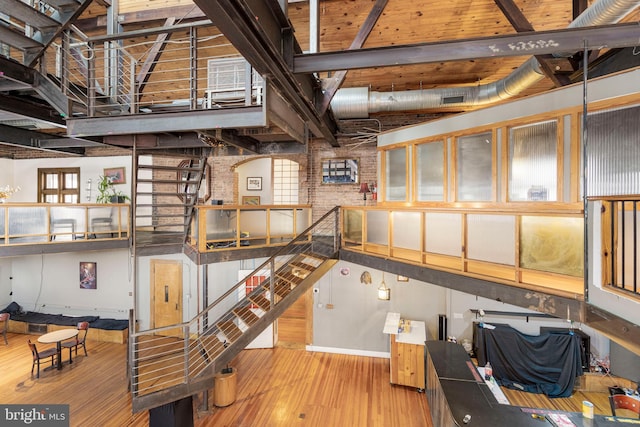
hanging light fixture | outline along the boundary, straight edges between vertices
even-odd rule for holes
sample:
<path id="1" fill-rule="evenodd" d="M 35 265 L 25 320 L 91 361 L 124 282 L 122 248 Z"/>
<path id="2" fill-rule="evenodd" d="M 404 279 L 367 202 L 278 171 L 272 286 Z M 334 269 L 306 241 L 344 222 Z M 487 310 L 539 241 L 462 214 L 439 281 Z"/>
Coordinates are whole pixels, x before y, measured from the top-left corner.
<path id="1" fill-rule="evenodd" d="M 386 285 L 386 284 L 384 280 L 384 273 L 383 271 L 382 281 L 377 291 L 378 293 L 378 299 L 381 300 L 390 300 L 390 290 Z"/>

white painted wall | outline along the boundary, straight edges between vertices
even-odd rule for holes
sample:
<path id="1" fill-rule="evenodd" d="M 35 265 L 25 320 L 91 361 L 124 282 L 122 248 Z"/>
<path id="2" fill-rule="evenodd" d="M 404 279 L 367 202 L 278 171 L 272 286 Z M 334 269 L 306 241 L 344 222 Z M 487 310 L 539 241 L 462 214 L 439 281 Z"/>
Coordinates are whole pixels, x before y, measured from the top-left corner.
<path id="1" fill-rule="evenodd" d="M 398 282 L 396 275 L 385 273 L 384 278 L 386 284 L 391 290 L 391 301 L 382 301 L 377 299 L 377 290 L 382 280 L 382 272 L 377 270 L 344 261 L 340 261 L 313 286 L 320 291 L 314 294 L 314 309 L 313 344 L 312 348 L 337 352 L 377 356 L 385 356 L 390 350 L 389 336 L 382 333 L 387 312 L 398 312 L 406 319 L 425 321 L 428 339 L 437 339 L 438 315 L 445 312 L 445 288 L 410 279 L 409 282 Z M 371 284 L 361 284 L 360 277 L 364 271 L 368 271 L 373 279 Z M 349 269 L 349 275 L 342 275 L 340 271 L 345 268 Z M 327 304 L 334 304 L 334 309 L 327 309 Z"/>
<path id="2" fill-rule="evenodd" d="M 133 292 L 132 270 L 128 249 L 107 251 L 76 253 L 44 254 L 11 258 L 11 267 L 13 299 L 26 311 L 34 311 L 54 314 L 77 315 L 94 315 L 106 318 L 128 319 L 128 310 L 133 306 L 133 297 L 128 294 Z M 79 262 L 97 262 L 97 289 L 81 289 L 79 285 Z"/>
<path id="3" fill-rule="evenodd" d="M 97 194 L 97 184 L 100 176 L 104 174 L 104 168 L 120 167 L 125 166 L 126 184 L 115 185 L 116 189 L 131 196 L 131 156 L 114 156 L 112 157 L 77 157 L 42 159 L 30 159 L 10 160 L 12 167 L 6 167 L 13 172 L 11 182 L 14 186 L 20 186 L 22 190 L 12 195 L 10 202 L 37 202 L 37 168 L 47 168 L 80 167 L 80 203 L 95 203 Z M 89 202 L 87 198 L 87 179 L 93 180 Z M 0 162 L 0 186 L 3 186 L 4 162 Z"/>
<path id="4" fill-rule="evenodd" d="M 238 204 L 242 204 L 242 196 L 260 196 L 260 205 L 272 204 L 272 183 L 271 158 L 261 158 L 242 164 L 237 168 L 239 183 L 239 197 Z M 262 177 L 262 190 L 258 191 L 253 190 L 251 191 L 247 190 L 247 177 Z"/>

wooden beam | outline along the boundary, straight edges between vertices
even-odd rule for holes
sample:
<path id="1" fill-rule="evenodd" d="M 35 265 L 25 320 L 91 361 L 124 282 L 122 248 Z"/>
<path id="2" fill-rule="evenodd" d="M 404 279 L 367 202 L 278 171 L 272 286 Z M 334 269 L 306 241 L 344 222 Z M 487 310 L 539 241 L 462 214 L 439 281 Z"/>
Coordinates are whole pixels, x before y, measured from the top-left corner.
<path id="1" fill-rule="evenodd" d="M 142 95 L 144 88 L 160 57 L 168 39 L 172 33 L 165 32 L 157 35 L 156 40 L 152 46 L 136 78 L 139 87 L 138 91 L 140 95 Z M 176 19 L 175 17 L 170 17 L 165 20 L 163 27 L 170 27 L 175 23 Z"/>
<path id="2" fill-rule="evenodd" d="M 535 29 L 515 3 L 513 0 L 494 0 L 497 5 L 514 28 L 518 33 L 525 32 L 533 32 Z M 534 55 L 544 73 L 554 84 L 557 87 L 563 86 L 571 83 L 568 76 L 556 74 L 556 65 L 551 63 L 553 56 L 549 55 Z"/>
<path id="3" fill-rule="evenodd" d="M 361 48 L 377 22 L 388 2 L 388 0 L 377 0 L 373 7 L 349 48 L 348 50 L 357 49 Z M 319 114 L 324 114 L 328 108 L 332 99 L 337 91 L 341 86 L 345 78 L 348 71 L 346 70 L 340 70 L 333 76 L 326 80 L 326 84 L 323 83 L 324 95 L 318 108 Z"/>

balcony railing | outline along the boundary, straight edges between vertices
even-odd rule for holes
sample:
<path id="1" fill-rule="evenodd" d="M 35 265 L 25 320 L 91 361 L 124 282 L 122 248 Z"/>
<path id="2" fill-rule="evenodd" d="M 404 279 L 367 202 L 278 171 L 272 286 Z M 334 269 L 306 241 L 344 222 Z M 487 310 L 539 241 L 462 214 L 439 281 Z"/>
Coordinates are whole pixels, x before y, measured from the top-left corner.
<path id="1" fill-rule="evenodd" d="M 197 225 L 192 236 L 192 241 L 197 245 L 199 252 L 211 252 L 217 250 L 267 246 L 284 246 L 312 224 L 312 211 L 310 205 L 261 205 L 257 206 L 243 205 L 207 205 L 197 207 Z"/>
<path id="2" fill-rule="evenodd" d="M 640 215 L 638 211 L 640 207 L 640 201 L 627 199 L 602 200 L 602 235 L 604 283 L 609 288 L 624 292 L 628 295 L 640 296 L 640 272 L 638 266 L 640 262 L 639 237 L 640 233 Z"/>
<path id="3" fill-rule="evenodd" d="M 456 209 L 391 209 L 367 207 L 349 207 L 342 210 L 342 235 L 343 247 L 348 249 L 466 275 L 485 278 L 503 283 L 527 288 L 542 287 L 552 293 L 576 297 L 584 294 L 584 244 L 583 215 L 581 211 L 564 211 L 560 213 L 479 211 Z"/>
<path id="4" fill-rule="evenodd" d="M 0 245 L 18 245 L 48 243 L 57 243 L 67 241 L 93 239 L 125 239 L 129 237 L 130 221 L 129 204 L 51 204 L 29 203 L 6 203 L 0 205 Z"/>

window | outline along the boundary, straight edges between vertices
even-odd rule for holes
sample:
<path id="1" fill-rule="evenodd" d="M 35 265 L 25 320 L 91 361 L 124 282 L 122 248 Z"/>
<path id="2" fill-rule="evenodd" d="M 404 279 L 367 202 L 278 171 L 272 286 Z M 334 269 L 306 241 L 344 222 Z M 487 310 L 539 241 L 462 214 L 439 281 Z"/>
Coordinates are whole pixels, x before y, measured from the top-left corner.
<path id="1" fill-rule="evenodd" d="M 392 149 L 385 152 L 385 165 L 386 193 L 385 195 L 386 201 L 407 201 L 407 159 L 406 153 L 407 151 L 405 147 L 400 148 Z"/>
<path id="2" fill-rule="evenodd" d="M 444 141 L 439 141 L 419 145 L 416 147 L 417 167 L 417 201 L 444 201 Z"/>
<path id="3" fill-rule="evenodd" d="M 640 193 L 640 141 L 640 106 L 631 106 L 633 107 L 589 113 L 587 120 L 588 135 L 587 148 L 587 186 L 588 196 L 603 196 L 634 195 Z"/>
<path id="4" fill-rule="evenodd" d="M 491 201 L 493 198 L 492 187 L 493 165 L 492 142 L 492 132 L 487 132 L 479 134 L 461 137 L 456 141 L 457 169 L 457 200 L 462 201 Z"/>
<path id="5" fill-rule="evenodd" d="M 80 197 L 80 190 L 79 186 L 80 174 L 80 168 L 38 168 L 38 203 L 79 203 Z"/>
<path id="6" fill-rule="evenodd" d="M 288 204 L 298 204 L 299 182 L 299 167 L 298 163 L 287 159 L 273 159 L 273 204 L 279 205 Z"/>
<path id="7" fill-rule="evenodd" d="M 557 159 L 557 122 L 553 120 L 529 125 L 511 128 L 509 132 L 509 201 L 557 201 L 558 168 Z"/>

